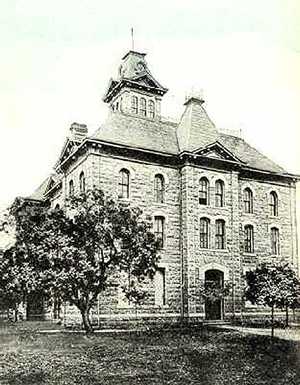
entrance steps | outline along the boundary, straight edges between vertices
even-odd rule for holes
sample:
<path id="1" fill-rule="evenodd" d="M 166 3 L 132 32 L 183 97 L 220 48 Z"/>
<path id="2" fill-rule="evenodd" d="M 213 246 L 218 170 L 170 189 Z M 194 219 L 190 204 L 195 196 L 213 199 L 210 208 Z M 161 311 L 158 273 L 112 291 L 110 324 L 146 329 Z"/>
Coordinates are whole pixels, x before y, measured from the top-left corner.
<path id="1" fill-rule="evenodd" d="M 226 325 L 230 325 L 230 321 L 226 320 L 203 320 L 203 325 L 206 326 L 217 326 Z"/>

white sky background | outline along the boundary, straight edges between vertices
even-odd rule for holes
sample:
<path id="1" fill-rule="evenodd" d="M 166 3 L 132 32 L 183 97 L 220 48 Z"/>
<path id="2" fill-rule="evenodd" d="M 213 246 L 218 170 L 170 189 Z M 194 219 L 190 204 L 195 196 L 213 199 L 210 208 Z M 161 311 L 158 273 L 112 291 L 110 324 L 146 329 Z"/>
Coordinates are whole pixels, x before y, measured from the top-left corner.
<path id="1" fill-rule="evenodd" d="M 27 196 L 43 181 L 56 161 L 71 123 L 75 121 L 88 124 L 90 134 L 94 131 L 105 118 L 107 107 L 101 99 L 110 77 L 115 75 L 122 56 L 131 48 L 130 28 L 135 27 L 135 49 L 148 53 L 147 60 L 153 75 L 170 90 L 164 99 L 163 114 L 177 117 L 182 113 L 185 94 L 193 87 L 204 89 L 207 112 L 218 127 L 243 130 L 243 138 L 291 172 L 300 173 L 299 143 L 300 109 L 300 0 L 202 0 L 190 1 L 162 0 L 142 1 L 58 0 L 1 0 L 0 5 L 0 194 L 0 207 L 6 205 L 17 196 Z"/>

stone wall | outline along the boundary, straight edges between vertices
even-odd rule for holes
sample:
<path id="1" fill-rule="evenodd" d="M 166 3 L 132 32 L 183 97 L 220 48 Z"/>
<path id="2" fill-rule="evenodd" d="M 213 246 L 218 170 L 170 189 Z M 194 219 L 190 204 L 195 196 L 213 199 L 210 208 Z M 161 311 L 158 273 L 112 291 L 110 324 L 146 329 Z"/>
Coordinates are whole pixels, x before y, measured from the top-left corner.
<path id="1" fill-rule="evenodd" d="M 156 319 L 172 318 L 177 319 L 181 316 L 200 318 L 205 318 L 205 306 L 200 300 L 200 287 L 204 282 L 206 271 L 212 269 L 223 271 L 224 281 L 234 285 L 230 295 L 225 299 L 222 308 L 223 318 L 230 318 L 234 314 L 239 317 L 243 314 L 254 314 L 267 311 L 249 305 L 241 299 L 245 283 L 243 276 L 246 271 L 264 260 L 279 260 L 283 258 L 290 263 L 296 262 L 294 203 L 294 186 L 286 183 L 255 179 L 243 178 L 237 170 L 222 170 L 211 167 L 206 167 L 187 162 L 177 165 L 157 158 L 132 156 L 132 153 L 116 150 L 112 151 L 96 144 L 78 159 L 67 169 L 59 199 L 66 196 L 70 179 L 74 180 L 75 193 L 79 191 L 79 175 L 83 171 L 86 177 L 86 188 L 98 187 L 115 200 L 119 200 L 118 191 L 119 171 L 124 168 L 130 172 L 130 199 L 121 199 L 125 203 L 140 207 L 145 218 L 152 219 L 157 215 L 165 217 L 165 245 L 160 254 L 160 266 L 166 269 L 166 304 L 160 307 L 156 304 L 154 298 L 154 282 L 149 282 L 147 288 L 149 296 L 144 305 L 137 309 L 119 300 L 121 280 L 116 277 L 116 285 L 107 290 L 99 299 L 96 310 L 93 310 L 93 318 L 97 320 L 112 319 L 117 320 L 131 319 L 138 314 L 139 318 Z M 199 222 L 201 217 L 209 218 L 210 222 L 210 244 L 208 249 L 200 249 Z M 165 182 L 165 203 L 156 203 L 154 199 L 154 178 L 157 173 L 163 175 Z M 215 249 L 215 224 L 217 219 L 224 219 L 226 228 L 225 233 L 225 249 Z M 254 228 L 254 237 L 255 249 L 253 254 L 244 253 L 244 224 L 252 224 Z M 280 229 L 280 243 L 281 255 L 271 256 L 270 229 L 273 225 Z M 207 206 L 199 204 L 199 179 L 204 176 L 208 179 L 210 200 Z M 215 207 L 215 182 L 220 179 L 224 182 L 225 192 L 225 200 L 224 207 Z M 253 192 L 253 214 L 245 214 L 243 208 L 243 189 L 249 186 Z M 277 192 L 279 205 L 277 217 L 270 217 L 269 194 L 272 190 Z M 65 307 L 66 320 L 80 320 L 77 310 L 71 307 Z"/>

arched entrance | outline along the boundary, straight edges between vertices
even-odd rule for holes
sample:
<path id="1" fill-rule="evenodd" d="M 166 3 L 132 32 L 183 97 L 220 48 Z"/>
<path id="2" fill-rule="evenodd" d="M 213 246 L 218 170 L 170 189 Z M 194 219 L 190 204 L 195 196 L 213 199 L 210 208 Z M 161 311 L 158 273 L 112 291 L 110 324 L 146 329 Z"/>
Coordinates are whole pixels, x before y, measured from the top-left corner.
<path id="1" fill-rule="evenodd" d="M 223 317 L 223 300 L 214 298 L 213 294 L 209 297 L 205 299 L 205 318 L 208 320 L 221 320 Z M 223 288 L 224 284 L 224 272 L 214 269 L 205 271 L 205 288 L 213 293 L 218 293 L 218 289 Z"/>

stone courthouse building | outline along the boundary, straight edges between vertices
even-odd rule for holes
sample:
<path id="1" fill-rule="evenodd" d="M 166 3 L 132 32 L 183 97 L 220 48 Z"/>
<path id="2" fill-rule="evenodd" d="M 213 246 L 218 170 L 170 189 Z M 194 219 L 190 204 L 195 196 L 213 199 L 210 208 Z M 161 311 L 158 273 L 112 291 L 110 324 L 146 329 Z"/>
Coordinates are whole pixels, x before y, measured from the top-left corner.
<path id="1" fill-rule="evenodd" d="M 156 80 L 149 70 L 144 53 L 129 51 L 123 58 L 116 79 L 111 79 L 103 99 L 108 106 L 107 119 L 94 134 L 89 135 L 86 125 L 73 123 L 53 174 L 37 189 L 30 199 L 50 202 L 52 208 L 63 207 L 67 196 L 97 186 L 114 199 L 127 202 L 142 209 L 144 216 L 153 220 L 154 232 L 162 240 L 161 257 L 158 269 L 153 282 L 149 283 L 149 296 L 146 303 L 139 308 L 137 316 L 149 319 L 177 320 L 183 317 L 198 319 L 227 319 L 233 316 L 247 315 L 262 311 L 241 299 L 245 281 L 243 276 L 247 270 L 254 268 L 259 262 L 269 260 L 286 260 L 298 270 L 296 228 L 295 184 L 298 177 L 289 173 L 238 137 L 220 132 L 205 111 L 203 98 L 192 94 L 185 102 L 181 118 L 178 122 L 168 121 L 161 114 L 161 103 L 168 90 Z M 117 320 L 136 316 L 135 311 L 122 297 L 119 285 L 108 290 L 99 300 L 98 308 L 93 311 L 93 318 Z M 223 285 L 229 283 L 234 284 L 229 296 L 212 304 L 201 300 L 200 291 L 202 284 L 208 281 Z M 74 316 L 74 311 L 66 306 L 63 310 L 66 321 Z"/>

